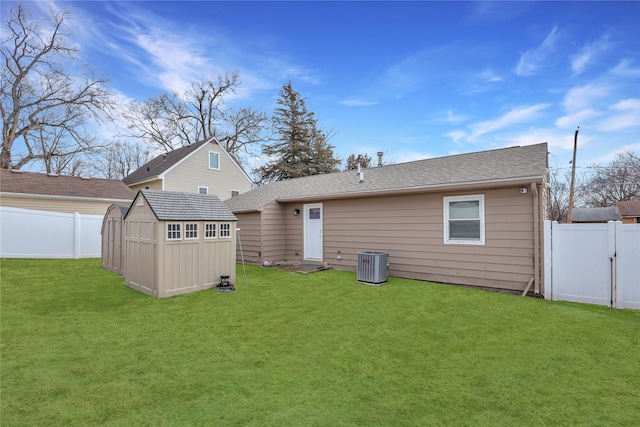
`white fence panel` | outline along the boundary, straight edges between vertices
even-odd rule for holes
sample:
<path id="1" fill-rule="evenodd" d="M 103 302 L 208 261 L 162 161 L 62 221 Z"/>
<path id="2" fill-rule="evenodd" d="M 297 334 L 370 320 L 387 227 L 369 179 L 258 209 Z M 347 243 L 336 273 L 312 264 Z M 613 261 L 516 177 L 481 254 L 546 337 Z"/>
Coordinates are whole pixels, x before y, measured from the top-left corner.
<path id="1" fill-rule="evenodd" d="M 9 258 L 99 258 L 101 254 L 101 236 L 102 216 L 93 215 L 73 214 L 5 207 L 0 207 L 0 257 Z"/>
<path id="2" fill-rule="evenodd" d="M 617 278 L 616 285 L 617 291 L 616 300 L 618 308 L 627 308 L 640 309 L 640 224 L 622 224 L 617 227 L 616 239 L 617 247 L 617 266 L 616 270 Z"/>
<path id="3" fill-rule="evenodd" d="M 611 287 L 602 284 L 609 284 L 611 280 L 611 263 L 609 257 L 609 229 L 607 224 L 554 224 L 552 226 L 552 243 L 553 294 L 552 299 L 596 304 L 609 305 L 611 300 Z"/>
<path id="4" fill-rule="evenodd" d="M 544 229 L 545 235 L 545 297 L 552 299 L 605 305 L 618 308 L 631 308 L 640 309 L 640 224 L 623 224 L 619 222 L 610 222 L 606 224 L 560 224 L 546 220 Z"/>

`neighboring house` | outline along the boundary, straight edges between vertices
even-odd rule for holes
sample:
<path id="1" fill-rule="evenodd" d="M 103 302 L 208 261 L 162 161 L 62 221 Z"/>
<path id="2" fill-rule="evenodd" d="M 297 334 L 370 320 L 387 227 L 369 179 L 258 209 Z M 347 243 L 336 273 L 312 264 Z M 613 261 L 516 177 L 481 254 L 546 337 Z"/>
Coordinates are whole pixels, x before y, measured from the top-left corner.
<path id="1" fill-rule="evenodd" d="M 216 195 L 201 195 L 197 194 L 148 190 L 140 190 L 124 217 L 125 227 L 125 265 L 124 272 L 126 285 L 132 288 L 159 298 L 196 291 L 213 287 L 221 283 L 221 276 L 228 276 L 231 282 L 235 281 L 236 224 L 237 219 Z"/>
<path id="2" fill-rule="evenodd" d="M 101 257 L 101 227 L 103 218 L 109 206 L 115 203 L 124 203 L 129 204 L 135 195 L 122 181 L 64 176 L 18 171 L 0 170 L 0 257 L 38 258 L 72 258 Z"/>
<path id="3" fill-rule="evenodd" d="M 620 221 L 621 218 L 617 208 L 614 206 L 610 207 L 580 208 L 574 208 L 572 212 L 572 223 L 606 223 L 609 221 Z"/>
<path id="4" fill-rule="evenodd" d="M 0 206 L 66 213 L 75 213 L 104 216 L 109 206 L 114 203 L 124 203 L 129 204 L 135 195 L 122 181 L 37 173 L 22 171 L 0 169 Z"/>
<path id="5" fill-rule="evenodd" d="M 160 155 L 147 163 L 122 180 L 133 190 L 147 189 L 216 195 L 222 200 L 250 191 L 253 187 L 252 181 L 240 166 L 213 137 Z"/>
<path id="6" fill-rule="evenodd" d="M 640 200 L 636 200 L 634 201 L 620 201 L 616 202 L 616 206 L 618 209 L 622 222 L 629 224 L 640 223 Z"/>
<path id="7" fill-rule="evenodd" d="M 543 222 L 547 215 L 548 187 L 547 143 L 541 144 L 442 157 L 362 170 L 362 176 L 353 170 L 276 182 L 255 189 L 225 202 L 238 218 L 244 259 L 251 263 L 280 262 L 326 263 L 337 269 L 355 271 L 358 251 L 389 252 L 389 274 L 393 276 L 482 287 L 522 291 L 533 283 L 534 292 L 542 292 Z"/>

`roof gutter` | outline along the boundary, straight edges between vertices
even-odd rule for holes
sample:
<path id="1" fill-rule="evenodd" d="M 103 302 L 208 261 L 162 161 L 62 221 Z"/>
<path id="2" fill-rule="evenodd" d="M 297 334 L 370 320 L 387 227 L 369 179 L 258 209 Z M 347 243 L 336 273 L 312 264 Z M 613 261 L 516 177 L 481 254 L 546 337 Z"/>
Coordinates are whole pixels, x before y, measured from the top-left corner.
<path id="1" fill-rule="evenodd" d="M 473 181 L 457 184 L 436 184 L 423 186 L 409 187 L 400 187 L 387 189 L 340 193 L 333 193 L 313 195 L 284 197 L 280 197 L 275 200 L 278 202 L 302 202 L 306 201 L 355 198 L 389 195 L 399 195 L 432 192 L 475 190 L 479 188 L 501 188 L 515 186 L 530 186 L 533 181 L 543 182 L 544 176 L 531 176 L 514 179 L 508 179 L 477 181 Z"/>

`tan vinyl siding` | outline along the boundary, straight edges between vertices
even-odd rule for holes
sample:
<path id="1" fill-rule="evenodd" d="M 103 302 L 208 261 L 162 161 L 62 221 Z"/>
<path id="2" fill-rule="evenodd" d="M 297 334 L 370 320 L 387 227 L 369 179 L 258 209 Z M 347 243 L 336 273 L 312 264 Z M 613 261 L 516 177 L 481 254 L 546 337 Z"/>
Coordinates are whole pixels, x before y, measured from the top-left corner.
<path id="1" fill-rule="evenodd" d="M 248 212 L 246 213 L 237 213 L 235 214 L 238 219 L 237 227 L 240 229 L 240 236 L 243 254 L 245 262 L 250 263 L 258 264 L 262 263 L 262 237 L 261 216 L 261 212 Z M 242 257 L 240 253 L 240 245 L 237 246 L 237 260 L 241 261 Z"/>
<path id="2" fill-rule="evenodd" d="M 293 216 L 293 212 L 285 212 L 283 205 L 273 203 L 264 208 L 262 215 L 262 231 L 263 241 L 262 239 L 263 260 L 274 262 L 286 260 L 289 258 L 286 253 L 285 247 L 286 237 L 285 221 L 287 216 Z"/>
<path id="3" fill-rule="evenodd" d="M 134 184 L 128 187 L 135 192 L 136 192 L 142 189 L 161 190 L 159 191 L 163 190 L 163 186 L 162 181 L 163 180 L 157 179 L 156 180 L 148 181 L 141 184 Z"/>
<path id="4" fill-rule="evenodd" d="M 216 144 L 211 143 L 205 145 L 165 174 L 164 191 L 178 191 L 192 193 L 198 193 L 198 187 L 208 187 L 208 194 L 216 194 L 222 201 L 231 197 L 231 191 L 246 192 L 252 190 L 252 184 L 228 155 Z M 219 170 L 209 168 L 209 151 L 219 153 Z"/>
<path id="5" fill-rule="evenodd" d="M 101 232 L 102 236 L 101 245 L 101 267 L 120 275 L 124 275 L 125 261 L 124 223 L 120 208 L 116 205 L 111 205 L 104 218 Z"/>
<path id="6" fill-rule="evenodd" d="M 443 227 L 443 197 L 461 195 L 466 193 L 427 194 L 327 201 L 323 202 L 324 220 L 324 257 L 326 262 L 339 269 L 354 271 L 358 251 L 381 251 L 390 253 L 389 275 L 458 284 L 522 290 L 534 273 L 532 193 L 521 194 L 518 187 L 472 193 L 485 195 L 485 219 L 486 245 L 456 245 L 444 244 Z M 287 251 L 302 246 L 302 220 L 287 222 Z M 286 205 L 285 212 L 293 209 L 293 205 Z M 343 260 L 336 259 L 339 254 Z"/>
<path id="7" fill-rule="evenodd" d="M 110 205 L 117 201 L 94 201 L 89 199 L 83 200 L 78 200 L 50 199 L 34 197 L 10 197 L 2 196 L 1 201 L 2 206 L 26 209 L 47 211 L 65 213 L 77 213 L 89 215 L 105 215 Z"/>
<path id="8" fill-rule="evenodd" d="M 304 227 L 303 223 L 304 219 L 304 208 L 302 203 L 293 203 L 284 206 L 286 228 L 285 241 L 285 260 L 293 262 L 302 262 L 304 256 L 303 252 L 304 246 L 304 239 L 303 235 L 304 231 Z M 293 210 L 298 208 L 300 212 L 298 216 L 293 216 Z"/>

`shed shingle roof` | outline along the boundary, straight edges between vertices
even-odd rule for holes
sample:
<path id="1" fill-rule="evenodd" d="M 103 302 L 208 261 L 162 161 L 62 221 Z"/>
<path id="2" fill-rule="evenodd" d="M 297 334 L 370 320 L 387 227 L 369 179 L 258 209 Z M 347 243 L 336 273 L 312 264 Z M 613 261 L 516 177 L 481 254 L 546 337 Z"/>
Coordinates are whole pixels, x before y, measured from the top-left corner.
<path id="1" fill-rule="evenodd" d="M 355 197 L 375 193 L 452 187 L 463 185 L 529 180 L 540 181 L 545 177 L 547 166 L 547 143 L 515 147 L 435 158 L 374 168 L 364 169 L 364 183 L 359 183 L 356 171 L 352 170 L 338 173 L 326 174 L 275 182 L 226 200 L 225 204 L 234 212 L 259 209 L 275 201 L 290 201 L 315 198 L 326 199 L 341 197 Z"/>
<path id="2" fill-rule="evenodd" d="M 190 220 L 197 221 L 201 220 L 222 221 L 235 221 L 237 219 L 224 203 L 215 195 L 204 195 L 192 193 L 177 192 L 150 190 L 139 190 L 156 216 L 160 220 L 170 220 L 181 221 Z"/>
<path id="3" fill-rule="evenodd" d="M 136 194 L 120 180 L 112 180 L 45 174 L 22 171 L 13 171 L 1 169 L 0 174 L 0 192 L 5 193 L 46 195 L 51 196 L 78 197 L 113 200 L 132 200 Z"/>

